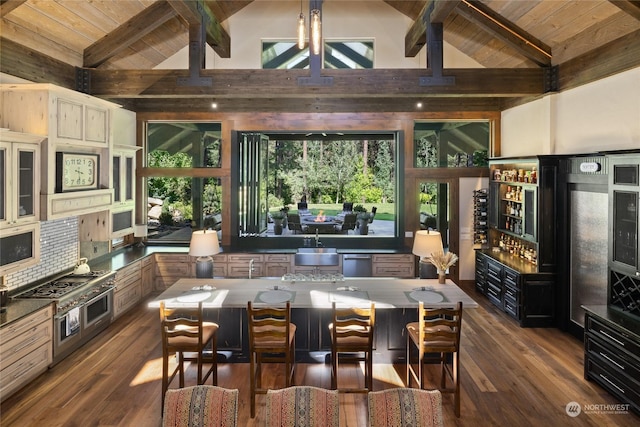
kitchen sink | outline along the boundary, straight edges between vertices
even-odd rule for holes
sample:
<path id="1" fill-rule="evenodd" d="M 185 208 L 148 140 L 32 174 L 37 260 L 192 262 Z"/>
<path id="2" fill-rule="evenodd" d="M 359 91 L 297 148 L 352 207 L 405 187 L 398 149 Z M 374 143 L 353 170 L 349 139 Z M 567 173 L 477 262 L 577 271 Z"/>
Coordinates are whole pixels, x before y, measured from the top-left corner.
<path id="1" fill-rule="evenodd" d="M 339 265 L 339 255 L 337 252 L 336 248 L 299 248 L 295 256 L 295 266 L 335 266 Z"/>

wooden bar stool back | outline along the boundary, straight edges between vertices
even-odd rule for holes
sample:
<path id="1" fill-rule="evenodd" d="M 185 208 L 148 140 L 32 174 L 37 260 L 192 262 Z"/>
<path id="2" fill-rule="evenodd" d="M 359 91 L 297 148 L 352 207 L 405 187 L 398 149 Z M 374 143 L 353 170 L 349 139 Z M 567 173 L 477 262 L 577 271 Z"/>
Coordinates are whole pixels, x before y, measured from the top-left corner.
<path id="1" fill-rule="evenodd" d="M 262 388 L 262 363 L 277 362 L 284 362 L 286 378 L 285 383 L 286 387 L 293 386 L 295 366 L 295 338 L 296 326 L 291 321 L 291 313 L 290 302 L 287 302 L 285 307 L 263 307 L 255 308 L 249 300 L 247 308 L 250 362 L 251 417 L 255 418 L 255 402 L 256 394 L 266 394 L 268 389 Z"/>
<path id="2" fill-rule="evenodd" d="M 332 307 L 333 316 L 331 325 L 329 325 L 332 345 L 331 361 L 332 365 L 331 388 L 340 392 L 372 392 L 372 372 L 373 342 L 375 319 L 375 303 L 371 303 L 369 308 L 347 307 L 337 307 L 334 301 Z M 344 353 L 343 358 L 349 357 L 352 361 L 363 361 L 365 365 L 365 388 L 338 388 L 338 365 L 340 353 Z"/>
<path id="3" fill-rule="evenodd" d="M 203 308 L 200 302 L 197 307 L 180 307 L 170 308 L 166 306 L 164 302 L 160 302 L 160 310 L 163 356 L 162 399 L 162 404 L 164 408 L 164 400 L 167 389 L 177 374 L 179 374 L 179 387 L 184 388 L 184 361 L 197 361 L 197 384 L 202 386 L 211 375 L 213 386 L 217 385 L 217 358 L 216 333 L 219 327 L 215 323 L 203 321 Z M 211 342 L 212 357 L 209 361 L 212 365 L 203 376 L 204 349 Z M 171 373 L 169 373 L 169 365 L 170 355 L 176 353 L 177 365 Z M 185 355 L 185 353 L 195 353 L 195 357 L 191 355 Z"/>
<path id="4" fill-rule="evenodd" d="M 456 417 L 460 417 L 460 392 L 459 359 L 460 337 L 463 306 L 462 302 L 457 302 L 455 308 L 442 308 L 432 309 L 424 308 L 424 304 L 420 301 L 418 311 L 418 321 L 406 324 L 407 336 L 407 386 L 410 387 L 412 377 L 421 389 L 425 387 L 424 376 L 424 364 L 435 360 L 441 364 L 441 377 L 440 392 L 454 393 L 454 408 Z M 413 367 L 411 355 L 416 353 L 411 351 L 415 347 L 418 351 L 417 370 Z M 447 388 L 446 377 L 450 378 L 453 387 Z"/>

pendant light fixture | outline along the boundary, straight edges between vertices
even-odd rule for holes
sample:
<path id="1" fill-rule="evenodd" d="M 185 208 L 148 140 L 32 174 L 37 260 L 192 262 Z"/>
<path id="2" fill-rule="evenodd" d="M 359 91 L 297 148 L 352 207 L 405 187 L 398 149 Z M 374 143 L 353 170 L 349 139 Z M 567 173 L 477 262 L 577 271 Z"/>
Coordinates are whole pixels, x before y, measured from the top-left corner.
<path id="1" fill-rule="evenodd" d="M 303 49 L 305 44 L 305 17 L 302 10 L 302 0 L 301 0 L 300 4 L 301 4 L 299 17 L 298 18 L 298 30 L 297 32 L 298 36 L 298 45 L 299 49 Z"/>
<path id="2" fill-rule="evenodd" d="M 314 55 L 319 55 L 321 46 L 321 18 L 319 9 L 314 9 L 310 11 L 311 33 L 311 45 L 312 51 Z"/>

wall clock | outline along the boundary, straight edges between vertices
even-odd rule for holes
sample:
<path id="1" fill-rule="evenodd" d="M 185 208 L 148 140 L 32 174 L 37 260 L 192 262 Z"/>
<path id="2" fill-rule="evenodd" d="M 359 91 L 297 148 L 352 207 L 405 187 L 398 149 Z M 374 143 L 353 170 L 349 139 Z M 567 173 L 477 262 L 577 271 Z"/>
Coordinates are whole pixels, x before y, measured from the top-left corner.
<path id="1" fill-rule="evenodd" d="M 93 154 L 62 152 L 56 152 L 56 193 L 97 189 L 99 185 L 98 179 L 99 175 L 99 154 Z"/>

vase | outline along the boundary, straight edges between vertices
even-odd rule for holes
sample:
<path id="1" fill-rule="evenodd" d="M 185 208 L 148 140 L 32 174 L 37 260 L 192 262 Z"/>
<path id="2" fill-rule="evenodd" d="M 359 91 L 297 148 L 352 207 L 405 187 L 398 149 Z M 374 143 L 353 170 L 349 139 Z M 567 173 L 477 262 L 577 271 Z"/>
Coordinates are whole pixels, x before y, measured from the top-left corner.
<path id="1" fill-rule="evenodd" d="M 446 272 L 444 271 L 438 271 L 438 283 L 443 284 L 445 284 L 446 280 Z"/>

